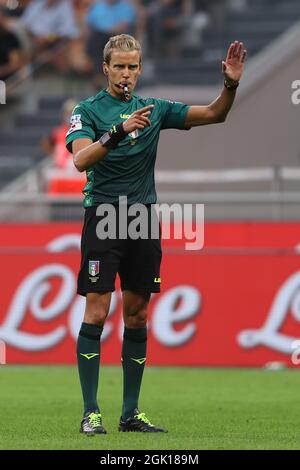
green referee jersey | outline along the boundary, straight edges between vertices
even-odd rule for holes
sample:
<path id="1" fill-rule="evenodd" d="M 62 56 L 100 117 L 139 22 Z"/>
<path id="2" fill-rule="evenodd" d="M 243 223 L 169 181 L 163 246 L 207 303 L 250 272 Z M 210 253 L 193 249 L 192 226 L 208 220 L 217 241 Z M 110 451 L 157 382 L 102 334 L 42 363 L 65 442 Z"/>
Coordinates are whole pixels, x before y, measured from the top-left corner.
<path id="1" fill-rule="evenodd" d="M 156 202 L 156 194 L 154 176 L 154 170 L 160 131 L 164 129 L 184 129 L 185 118 L 189 107 L 182 103 L 152 98 L 144 98 L 133 95 L 128 102 L 122 101 L 112 96 L 106 91 L 102 91 L 96 95 L 78 104 L 74 109 L 70 121 L 71 125 L 66 137 L 67 147 L 70 152 L 72 151 L 72 142 L 79 138 L 90 138 L 94 143 L 106 132 L 110 130 L 113 126 L 125 121 L 134 111 L 151 104 L 155 105 L 150 116 L 151 126 L 133 132 L 118 144 L 117 148 L 109 151 L 105 157 L 87 170 L 87 182 L 83 190 L 84 198 L 84 207 L 88 207 L 102 203 L 109 203 L 118 204 L 120 196 L 127 196 L 128 204 L 138 203 L 151 204 Z"/>

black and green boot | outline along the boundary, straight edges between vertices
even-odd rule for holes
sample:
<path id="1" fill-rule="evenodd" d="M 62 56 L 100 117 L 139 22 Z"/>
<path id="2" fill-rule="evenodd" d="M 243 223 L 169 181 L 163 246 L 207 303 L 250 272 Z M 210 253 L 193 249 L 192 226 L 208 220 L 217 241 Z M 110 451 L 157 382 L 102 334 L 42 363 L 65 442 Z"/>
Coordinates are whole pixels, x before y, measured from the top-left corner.
<path id="1" fill-rule="evenodd" d="M 85 416 L 81 422 L 80 428 L 80 432 L 85 434 L 88 436 L 92 436 L 96 434 L 105 434 L 107 433 L 105 429 L 102 425 L 102 418 L 101 413 L 97 412 L 91 412 Z"/>
<path id="2" fill-rule="evenodd" d="M 147 433 L 164 432 L 164 433 L 168 432 L 166 429 L 155 426 L 151 423 L 144 413 L 140 413 L 138 409 L 135 409 L 133 417 L 131 417 L 126 420 L 120 419 L 119 428 L 119 432 L 149 432 Z"/>

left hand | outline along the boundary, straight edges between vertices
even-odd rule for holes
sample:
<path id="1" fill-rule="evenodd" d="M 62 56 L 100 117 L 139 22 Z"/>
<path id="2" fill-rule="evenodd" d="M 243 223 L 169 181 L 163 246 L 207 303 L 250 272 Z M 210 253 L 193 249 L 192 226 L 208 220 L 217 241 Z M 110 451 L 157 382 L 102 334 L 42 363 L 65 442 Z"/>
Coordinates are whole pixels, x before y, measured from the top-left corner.
<path id="1" fill-rule="evenodd" d="M 239 81 L 243 73 L 245 60 L 246 58 L 247 52 L 242 42 L 235 41 L 234 43 L 231 43 L 227 53 L 226 61 L 222 61 L 222 71 L 225 77 L 230 80 Z"/>

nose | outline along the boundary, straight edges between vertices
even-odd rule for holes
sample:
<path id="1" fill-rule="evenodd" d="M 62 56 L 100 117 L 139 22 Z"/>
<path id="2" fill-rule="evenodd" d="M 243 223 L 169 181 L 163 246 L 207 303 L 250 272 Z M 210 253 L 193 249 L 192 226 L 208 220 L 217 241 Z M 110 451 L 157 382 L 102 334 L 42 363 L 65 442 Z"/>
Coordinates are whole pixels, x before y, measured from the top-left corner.
<path id="1" fill-rule="evenodd" d="M 129 68 L 127 67 L 123 69 L 123 77 L 125 78 L 129 78 L 130 74 L 129 76 Z"/>

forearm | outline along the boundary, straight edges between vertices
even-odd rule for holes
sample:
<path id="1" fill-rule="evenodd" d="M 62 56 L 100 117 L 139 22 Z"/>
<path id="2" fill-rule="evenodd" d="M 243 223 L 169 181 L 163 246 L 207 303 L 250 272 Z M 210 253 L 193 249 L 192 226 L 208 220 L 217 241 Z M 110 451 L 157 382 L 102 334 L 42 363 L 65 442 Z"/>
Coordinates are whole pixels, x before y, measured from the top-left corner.
<path id="1" fill-rule="evenodd" d="M 224 87 L 221 93 L 213 102 L 208 105 L 204 106 L 199 106 L 195 105 L 190 107 L 186 117 L 185 126 L 188 129 L 192 127 L 219 123 L 224 122 L 228 113 L 231 108 L 234 101 L 235 95 L 235 91 L 228 90 Z"/>
<path id="2" fill-rule="evenodd" d="M 73 158 L 75 167 L 81 172 L 85 171 L 103 159 L 109 150 L 115 149 L 126 136 L 137 129 L 143 129 L 147 126 L 151 125 L 148 115 L 152 112 L 153 105 L 148 105 L 148 106 L 141 108 L 133 113 L 125 122 L 115 125 L 107 132 L 102 135 L 99 141 L 92 143 L 91 138 L 79 138 L 74 140 L 72 146 Z"/>
<path id="3" fill-rule="evenodd" d="M 74 164 L 78 171 L 82 172 L 88 170 L 92 166 L 103 159 L 108 152 L 109 149 L 105 147 L 98 141 L 78 151 L 74 156 Z"/>
<path id="4" fill-rule="evenodd" d="M 224 86 L 222 91 L 220 95 L 208 106 L 212 113 L 215 122 L 224 122 L 232 106 L 235 99 L 236 94 L 236 90 L 229 90 Z"/>

